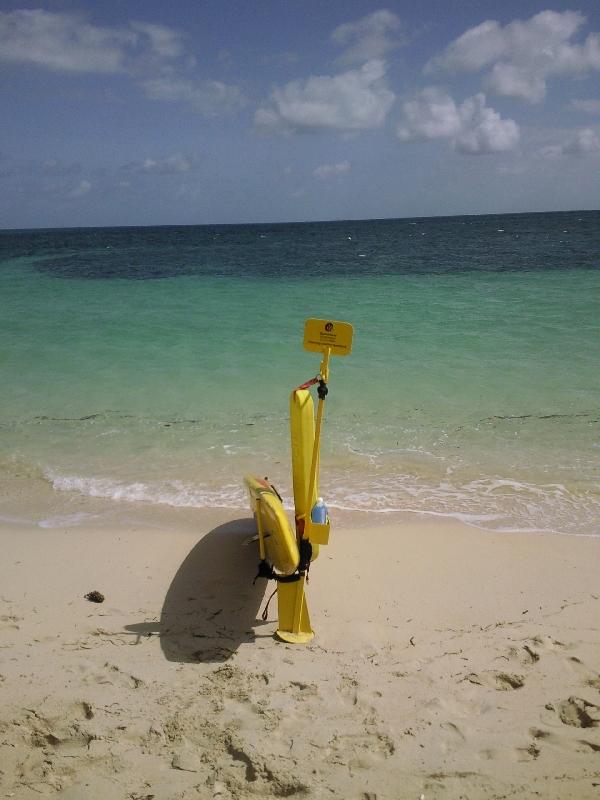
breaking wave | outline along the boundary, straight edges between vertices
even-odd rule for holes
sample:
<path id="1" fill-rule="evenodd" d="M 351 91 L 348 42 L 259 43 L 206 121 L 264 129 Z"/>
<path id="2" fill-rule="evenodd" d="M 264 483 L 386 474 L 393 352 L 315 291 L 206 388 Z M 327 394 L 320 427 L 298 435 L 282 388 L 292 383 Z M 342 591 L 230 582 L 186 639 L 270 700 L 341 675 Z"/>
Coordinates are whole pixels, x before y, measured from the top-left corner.
<path id="1" fill-rule="evenodd" d="M 426 483 L 408 475 L 366 477 L 363 473 L 360 480 L 344 481 L 331 475 L 323 479 L 320 489 L 330 509 L 352 512 L 364 512 L 380 515 L 404 513 L 452 518 L 477 527 L 496 532 L 550 532 L 596 536 L 600 535 L 600 491 L 576 491 L 561 484 L 541 485 L 503 478 L 482 478 L 455 485 L 446 480 L 435 485 Z M 128 481 L 102 477 L 86 477 L 49 474 L 48 478 L 54 490 L 122 502 L 164 505 L 179 508 L 220 508 L 238 510 L 247 508 L 247 497 L 241 482 L 216 485 L 179 480 L 149 481 Z M 291 509 L 291 489 L 287 486 L 280 486 L 286 508 Z"/>

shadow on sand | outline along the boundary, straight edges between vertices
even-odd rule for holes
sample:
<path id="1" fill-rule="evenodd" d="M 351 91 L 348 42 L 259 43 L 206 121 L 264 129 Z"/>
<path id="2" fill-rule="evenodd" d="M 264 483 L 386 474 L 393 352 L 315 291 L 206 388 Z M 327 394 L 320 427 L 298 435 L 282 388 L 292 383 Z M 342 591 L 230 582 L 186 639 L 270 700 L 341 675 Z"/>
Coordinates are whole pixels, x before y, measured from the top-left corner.
<path id="1" fill-rule="evenodd" d="M 166 594 L 159 622 L 147 622 L 125 626 L 126 630 L 139 636 L 159 635 L 162 649 L 167 660 L 184 663 L 199 662 L 222 662 L 228 660 L 241 644 L 255 640 L 254 626 L 266 624 L 257 619 L 261 602 L 265 594 L 266 582 L 260 579 L 253 585 L 259 559 L 257 543 L 248 541 L 256 527 L 253 519 L 248 518 L 228 522 L 210 531 L 195 545 L 177 571 Z"/>

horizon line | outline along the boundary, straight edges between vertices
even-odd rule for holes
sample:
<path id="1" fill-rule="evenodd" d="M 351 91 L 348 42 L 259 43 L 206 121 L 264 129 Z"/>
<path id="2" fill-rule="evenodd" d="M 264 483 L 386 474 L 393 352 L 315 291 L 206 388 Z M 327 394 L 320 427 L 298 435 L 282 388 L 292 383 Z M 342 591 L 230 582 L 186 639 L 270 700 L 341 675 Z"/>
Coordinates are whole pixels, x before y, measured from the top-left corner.
<path id="1" fill-rule="evenodd" d="M 548 210 L 542 211 L 494 212 L 481 213 L 473 212 L 458 214 L 437 214 L 400 217 L 344 218 L 304 220 L 265 221 L 261 222 L 163 223 L 131 224 L 125 225 L 86 225 L 64 226 L 14 227 L 6 228 L 0 227 L 0 233 L 36 231 L 85 230 L 158 228 L 209 227 L 277 226 L 294 225 L 328 224 L 374 222 L 386 222 L 406 220 L 448 219 L 466 217 L 490 217 L 553 214 L 596 213 L 600 211 L 598 208 Z"/>

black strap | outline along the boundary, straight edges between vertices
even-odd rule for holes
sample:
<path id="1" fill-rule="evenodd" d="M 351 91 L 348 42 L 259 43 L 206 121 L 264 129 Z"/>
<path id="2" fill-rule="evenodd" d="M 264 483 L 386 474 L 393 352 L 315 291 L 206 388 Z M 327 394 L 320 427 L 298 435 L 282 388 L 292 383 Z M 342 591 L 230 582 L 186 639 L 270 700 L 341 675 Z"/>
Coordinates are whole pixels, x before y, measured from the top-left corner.
<path id="1" fill-rule="evenodd" d="M 265 476 L 264 480 L 268 483 L 270 487 L 281 502 L 283 502 L 282 497 L 276 488 L 269 480 L 267 476 Z"/>
<path id="2" fill-rule="evenodd" d="M 298 581 L 302 577 L 306 577 L 308 582 L 308 575 L 312 554 L 312 545 L 309 540 L 302 538 L 299 543 L 299 548 L 300 558 L 298 568 L 293 574 L 287 575 L 281 575 L 275 572 L 272 566 L 264 559 L 259 562 L 257 575 L 254 577 L 253 586 L 259 578 L 264 578 L 268 580 L 274 580 L 281 583 L 292 583 Z"/>
<path id="3" fill-rule="evenodd" d="M 267 601 L 266 605 L 262 613 L 261 617 L 263 621 L 267 621 L 269 604 L 277 592 L 277 588 L 276 588 L 269 597 Z"/>
<path id="4" fill-rule="evenodd" d="M 264 578 L 268 580 L 274 580 L 283 583 L 289 583 L 297 581 L 303 576 L 300 573 L 296 572 L 290 575 L 280 575 L 274 571 L 273 567 L 265 560 L 261 560 L 258 566 L 258 571 L 256 576 L 253 582 L 254 585 L 259 578 Z"/>

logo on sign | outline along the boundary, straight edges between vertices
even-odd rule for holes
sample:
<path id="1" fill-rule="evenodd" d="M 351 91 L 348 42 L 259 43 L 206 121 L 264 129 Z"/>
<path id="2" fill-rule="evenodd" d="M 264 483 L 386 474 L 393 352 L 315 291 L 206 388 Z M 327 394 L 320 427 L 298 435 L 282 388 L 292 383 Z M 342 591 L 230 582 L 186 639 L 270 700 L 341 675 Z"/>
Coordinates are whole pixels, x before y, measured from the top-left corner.
<path id="1" fill-rule="evenodd" d="M 333 330 L 333 326 L 334 327 L 332 322 L 327 322 L 325 326 L 325 330 L 328 332 L 330 332 Z"/>

